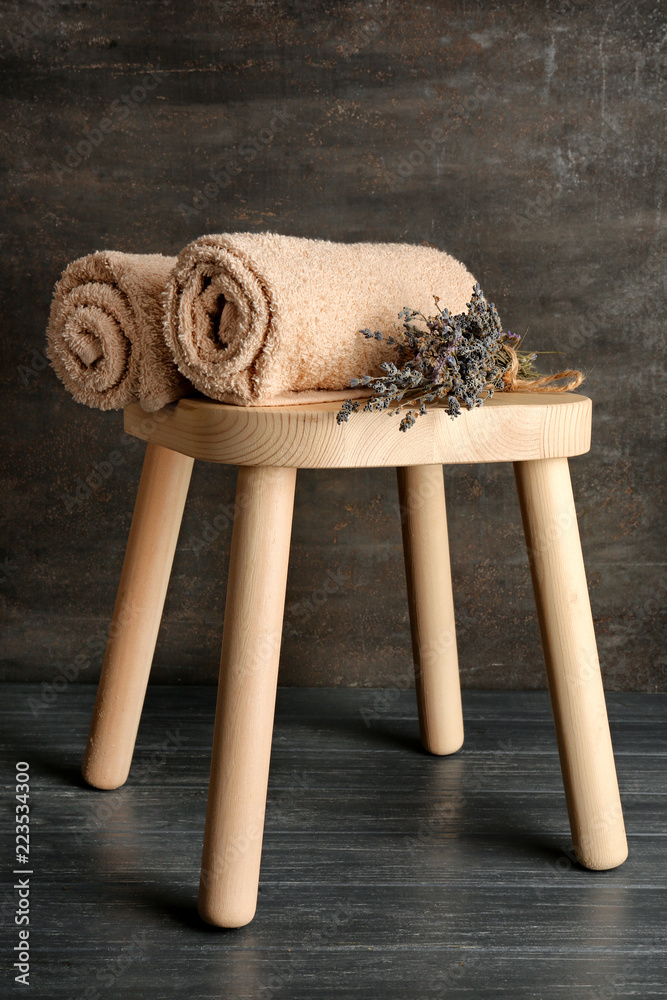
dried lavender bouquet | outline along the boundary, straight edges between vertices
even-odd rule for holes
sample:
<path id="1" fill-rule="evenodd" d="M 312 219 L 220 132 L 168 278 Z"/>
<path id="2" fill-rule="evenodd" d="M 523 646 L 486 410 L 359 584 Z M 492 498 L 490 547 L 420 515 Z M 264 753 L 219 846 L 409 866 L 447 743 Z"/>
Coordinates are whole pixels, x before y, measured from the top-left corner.
<path id="1" fill-rule="evenodd" d="M 497 390 L 567 391 L 580 385 L 584 377 L 581 372 L 566 370 L 553 375 L 540 375 L 533 366 L 537 354 L 519 350 L 520 336 L 504 330 L 494 304 L 486 301 L 479 284 L 475 284 L 467 312 L 455 315 L 439 307 L 439 300 L 435 296 L 436 314 L 430 318 L 406 306 L 398 316 L 403 322 L 403 331 L 396 338 L 389 336 L 386 343 L 396 345 L 397 363 L 385 361 L 379 366 L 386 374 L 377 376 L 365 375 L 351 381 L 351 387 L 367 387 L 373 394 L 363 405 L 363 412 L 384 410 L 392 406 L 392 413 L 404 412 L 398 429 L 405 431 L 414 425 L 417 417 L 427 412 L 426 403 L 446 400 L 446 412 L 453 418 L 460 414 L 462 405 L 470 409 L 480 405 Z M 344 402 L 337 416 L 338 423 L 347 422 L 351 414 L 359 410 L 361 401 L 349 399 Z M 383 339 L 382 333 L 363 329 L 362 334 L 367 338 Z"/>

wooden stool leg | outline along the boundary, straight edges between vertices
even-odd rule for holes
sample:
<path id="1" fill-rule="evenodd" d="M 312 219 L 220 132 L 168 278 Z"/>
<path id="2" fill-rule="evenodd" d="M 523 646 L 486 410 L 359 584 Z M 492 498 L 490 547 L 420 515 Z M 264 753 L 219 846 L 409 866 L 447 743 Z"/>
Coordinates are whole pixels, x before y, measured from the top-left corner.
<path id="1" fill-rule="evenodd" d="M 203 919 L 220 927 L 240 927 L 251 921 L 256 908 L 287 574 L 296 474 L 296 469 L 273 467 L 240 467 L 238 472 L 237 505 L 232 537 L 221 660 L 198 909 Z"/>
<path id="2" fill-rule="evenodd" d="M 575 854 L 581 864 L 591 869 L 603 870 L 618 866 L 626 859 L 628 851 L 580 540 L 567 459 L 557 458 L 517 462 L 514 466 L 534 588 Z"/>
<path id="3" fill-rule="evenodd" d="M 458 665 L 443 474 L 442 465 L 397 468 L 402 520 L 403 540 L 418 704 L 422 745 L 432 753 L 442 755 L 454 753 L 463 743 L 463 723 Z"/>
<path id="4" fill-rule="evenodd" d="M 193 465 L 193 459 L 168 449 L 148 443 L 121 575 L 83 766 L 83 776 L 89 784 L 102 789 L 116 788 L 125 782 L 129 772 L 172 564 Z"/>

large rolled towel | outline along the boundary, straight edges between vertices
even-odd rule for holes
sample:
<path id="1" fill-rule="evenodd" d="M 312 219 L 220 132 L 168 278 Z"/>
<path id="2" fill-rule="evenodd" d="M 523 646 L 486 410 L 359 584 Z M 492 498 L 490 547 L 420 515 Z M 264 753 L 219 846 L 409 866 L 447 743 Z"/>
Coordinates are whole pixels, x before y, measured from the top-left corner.
<path id="1" fill-rule="evenodd" d="M 248 405 L 276 405 L 355 396 L 349 388 L 351 378 L 379 372 L 379 361 L 395 356 L 393 348 L 382 341 L 364 338 L 358 331 L 366 328 L 391 335 L 404 305 L 433 315 L 435 294 L 452 313 L 465 311 L 475 280 L 461 263 L 436 248 L 403 244 L 361 243 L 347 244 L 270 234 L 237 233 L 205 236 L 183 248 L 165 292 L 165 338 L 180 371 L 200 392 L 219 401 Z"/>
<path id="2" fill-rule="evenodd" d="M 57 374 L 77 401 L 103 410 L 118 409 L 138 400 L 147 411 L 154 411 L 194 390 L 179 372 L 165 343 L 162 325 L 162 299 L 167 279 L 177 259 L 158 254 L 141 255 L 112 252 L 99 252 L 78 259 L 67 267 L 55 288 L 49 319 L 47 353 Z"/>

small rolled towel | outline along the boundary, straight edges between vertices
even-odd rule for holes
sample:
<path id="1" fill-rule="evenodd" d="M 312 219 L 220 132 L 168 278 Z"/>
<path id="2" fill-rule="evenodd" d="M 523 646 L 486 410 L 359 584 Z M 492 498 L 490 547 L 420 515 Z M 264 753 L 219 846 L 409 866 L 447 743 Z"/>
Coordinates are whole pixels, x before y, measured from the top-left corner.
<path id="1" fill-rule="evenodd" d="M 206 396 L 225 402 L 246 405 L 279 405 L 344 398 L 361 394 L 349 389 L 350 379 L 379 372 L 380 361 L 395 357 L 395 349 L 383 341 L 363 338 L 360 329 L 392 334 L 400 311 L 405 306 L 433 315 L 435 294 L 453 314 L 465 311 L 475 280 L 462 264 L 437 248 L 404 244 L 361 243 L 345 244 L 273 234 L 236 233 L 204 236 L 182 249 L 165 292 L 165 339 L 181 373 Z"/>
<path id="2" fill-rule="evenodd" d="M 157 254 L 143 255 L 104 251 L 82 257 L 69 265 L 56 285 L 49 318 L 47 353 L 57 374 L 77 401 L 102 410 L 118 409 L 138 400 L 147 411 L 154 411 L 194 390 L 179 372 L 164 340 L 162 321 L 162 298 L 168 277 L 177 259 Z"/>

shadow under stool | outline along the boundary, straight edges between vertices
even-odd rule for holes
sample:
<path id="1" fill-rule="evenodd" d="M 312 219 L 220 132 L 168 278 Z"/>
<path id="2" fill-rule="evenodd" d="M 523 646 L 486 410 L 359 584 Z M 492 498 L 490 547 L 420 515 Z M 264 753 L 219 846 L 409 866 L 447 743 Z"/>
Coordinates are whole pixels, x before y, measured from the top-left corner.
<path id="1" fill-rule="evenodd" d="M 397 467 L 421 737 L 425 749 L 435 754 L 450 754 L 461 748 L 463 733 L 442 464 L 513 462 L 534 589 L 575 854 L 580 864 L 599 871 L 620 865 L 628 855 L 625 832 L 567 458 L 589 451 L 592 403 L 579 394 L 498 393 L 480 408 L 452 420 L 442 409 L 431 408 L 408 433 L 398 433 L 398 418 L 382 413 L 357 413 L 347 424 L 337 425 L 338 403 L 282 407 L 242 407 L 189 398 L 148 415 L 136 404 L 124 410 L 125 430 L 148 443 L 84 761 L 83 776 L 93 786 L 107 790 L 122 785 L 128 776 L 194 459 L 239 466 L 199 896 L 199 912 L 206 922 L 234 928 L 250 922 L 256 908 L 296 476 L 298 468 Z"/>

